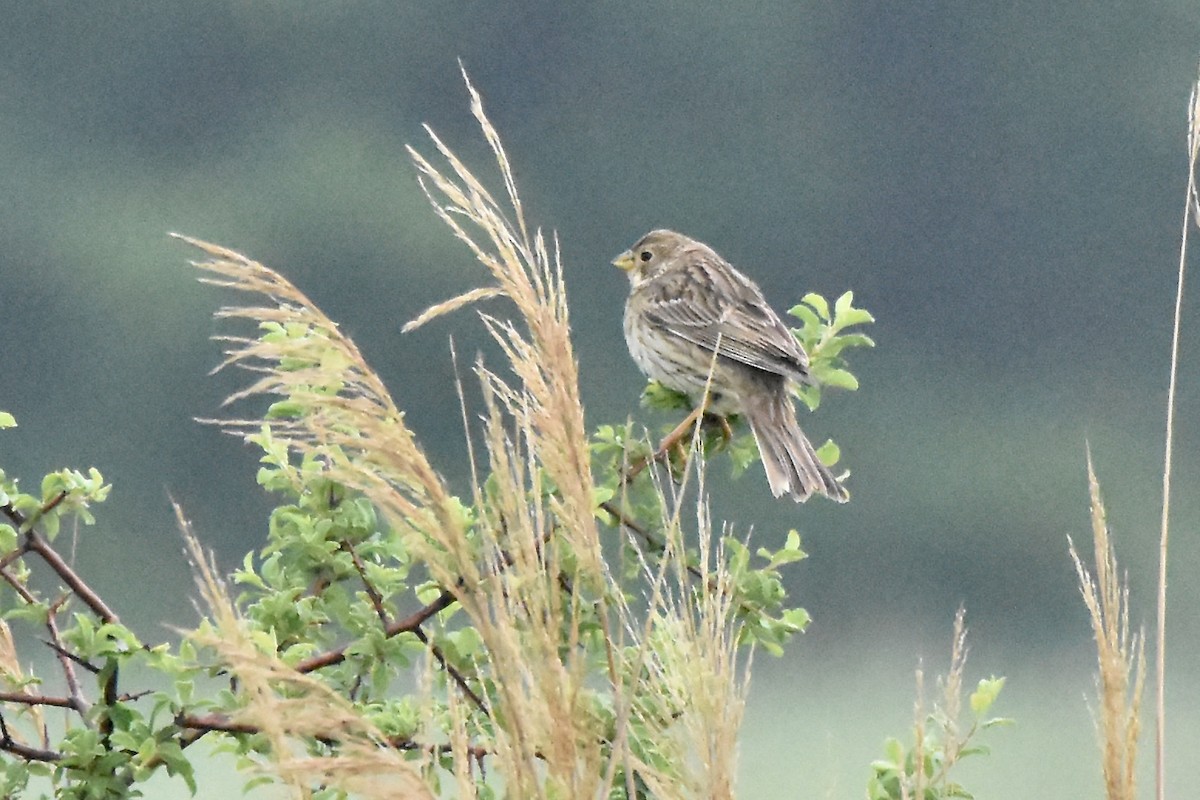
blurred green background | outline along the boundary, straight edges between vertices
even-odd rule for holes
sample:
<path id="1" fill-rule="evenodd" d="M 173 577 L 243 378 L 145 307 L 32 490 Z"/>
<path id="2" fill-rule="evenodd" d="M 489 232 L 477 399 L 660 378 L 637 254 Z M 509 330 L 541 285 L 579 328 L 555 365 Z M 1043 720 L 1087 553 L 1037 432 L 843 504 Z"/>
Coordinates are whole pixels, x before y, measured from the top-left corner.
<path id="1" fill-rule="evenodd" d="M 742 751 L 744 797 L 859 797 L 884 737 L 908 730 L 917 661 L 933 676 L 947 662 L 952 614 L 965 603 L 971 632 L 970 679 L 1002 673 L 1011 679 L 996 711 L 1019 721 L 989 738 L 996 754 L 964 769 L 963 780 L 982 798 L 1100 797 L 1098 758 L 1087 704 L 1095 655 L 1066 549 L 1068 533 L 1089 548 L 1084 447 L 1090 442 L 1131 583 L 1134 623 L 1152 620 L 1169 329 L 1186 177 L 1186 105 L 1200 43 L 1200 7 L 1190 0 L 1061 3 L 795 2 L 718 3 L 6 3 L 0 41 L 0 408 L 15 413 L 21 426 L 0 436 L 0 466 L 32 485 L 47 469 L 97 465 L 115 486 L 97 527 L 83 532 L 76 557 L 99 589 L 148 640 L 195 621 L 190 578 L 168 503 L 175 497 L 226 566 L 263 540 L 269 500 L 254 486 L 255 451 L 192 418 L 213 416 L 240 376 L 205 374 L 220 358 L 210 311 L 233 298 L 195 282 L 188 249 L 165 236 L 175 230 L 231 246 L 286 273 L 352 335 L 391 388 L 448 479 L 464 490 L 468 480 L 447 340 L 467 359 L 486 344 L 470 311 L 404 336 L 399 327 L 430 304 L 483 281 L 482 271 L 428 210 L 403 145 L 431 151 L 420 125 L 426 121 L 480 173 L 494 178 L 457 69 L 462 58 L 507 146 L 532 221 L 560 235 L 590 424 L 637 418 L 641 379 L 625 352 L 620 323 L 627 282 L 608 261 L 651 227 L 670 226 L 706 241 L 756 279 L 781 311 L 811 289 L 833 297 L 849 288 L 876 317 L 877 351 L 853 355 L 861 392 L 832 394 L 804 425 L 814 439 L 836 438 L 853 473 L 851 505 L 773 503 L 758 468 L 719 492 L 717 512 L 772 543 L 796 526 L 813 556 L 793 570 L 793 593 L 816 620 L 784 659 L 759 658 Z M 1200 745 L 1197 563 L 1197 302 L 1187 300 L 1180 401 L 1169 686 L 1171 752 L 1184 755 Z M 1190 786 L 1188 765 L 1174 761 L 1170 786 Z"/>

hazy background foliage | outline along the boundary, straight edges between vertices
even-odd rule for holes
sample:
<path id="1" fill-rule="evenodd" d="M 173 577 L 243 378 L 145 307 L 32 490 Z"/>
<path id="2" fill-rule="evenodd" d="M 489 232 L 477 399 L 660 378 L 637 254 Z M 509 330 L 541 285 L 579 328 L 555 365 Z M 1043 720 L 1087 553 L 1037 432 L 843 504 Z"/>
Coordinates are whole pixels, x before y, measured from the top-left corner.
<path id="1" fill-rule="evenodd" d="M 1088 539 L 1083 441 L 1090 440 L 1133 593 L 1134 620 L 1150 619 L 1169 324 L 1185 174 L 1185 106 L 1199 43 L 1200 6 L 1185 0 L 1144 3 L 453 3 L 5 3 L 0 31 L 0 402 L 22 425 L 0 437 L 2 466 L 30 480 L 57 466 L 98 466 L 116 486 L 98 526 L 79 542 L 78 562 L 148 640 L 194 620 L 189 578 L 167 499 L 174 495 L 227 566 L 262 541 L 268 501 L 254 485 L 255 451 L 191 420 L 212 415 L 235 376 L 205 377 L 218 356 L 209 311 L 227 298 L 196 283 L 168 229 L 224 243 L 284 272 L 345 327 L 389 384 L 448 478 L 465 491 L 468 475 L 448 347 L 450 333 L 467 359 L 486 343 L 469 313 L 404 336 L 399 327 L 426 306 L 482 281 L 481 270 L 428 210 L 403 150 L 427 121 L 467 160 L 487 166 L 455 62 L 461 56 L 505 139 L 531 218 L 560 234 L 591 424 L 637 415 L 641 379 L 625 352 L 619 323 L 627 282 L 607 262 L 650 227 L 671 226 L 708 242 L 758 280 L 780 310 L 811 289 L 832 297 L 849 288 L 876 317 L 877 351 L 856 357 L 861 393 L 830 393 L 818 414 L 802 420 L 813 439 L 836 438 L 853 473 L 851 505 L 772 503 L 759 467 L 719 492 L 718 515 L 742 521 L 775 544 L 798 526 L 813 557 L 795 569 L 793 591 L 816 621 L 784 660 L 759 659 L 743 751 L 745 797 L 858 797 L 884 735 L 904 730 L 917 658 L 933 672 L 946 660 L 954 609 L 967 604 L 974 671 L 1011 676 L 998 710 L 1021 724 L 992 738 L 999 752 L 970 781 L 983 797 L 1097 796 L 1100 780 L 1087 706 L 1094 656 L 1065 541 Z M 1200 515 L 1196 370 L 1200 307 L 1187 302 L 1182 383 L 1169 694 L 1174 753 L 1200 745 L 1196 522 Z"/>

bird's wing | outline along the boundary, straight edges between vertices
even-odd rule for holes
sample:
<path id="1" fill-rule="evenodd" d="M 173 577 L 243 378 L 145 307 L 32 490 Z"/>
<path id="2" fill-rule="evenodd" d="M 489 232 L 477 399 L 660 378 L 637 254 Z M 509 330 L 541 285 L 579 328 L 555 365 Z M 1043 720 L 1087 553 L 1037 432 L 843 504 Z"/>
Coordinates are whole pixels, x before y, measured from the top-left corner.
<path id="1" fill-rule="evenodd" d="M 655 299 L 646 310 L 646 316 L 651 322 L 672 333 L 709 350 L 718 350 L 719 354 L 765 371 L 779 374 L 802 383 L 808 382 L 808 359 L 803 349 L 754 284 L 731 268 L 716 270 L 702 263 L 658 276 Z"/>

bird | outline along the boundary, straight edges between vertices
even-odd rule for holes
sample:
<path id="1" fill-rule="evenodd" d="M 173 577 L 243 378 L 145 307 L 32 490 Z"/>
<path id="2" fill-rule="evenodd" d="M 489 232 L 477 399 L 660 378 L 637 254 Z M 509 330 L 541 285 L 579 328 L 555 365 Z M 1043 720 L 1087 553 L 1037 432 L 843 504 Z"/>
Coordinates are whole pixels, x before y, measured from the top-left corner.
<path id="1" fill-rule="evenodd" d="M 705 244 L 671 230 L 656 228 L 611 262 L 626 273 L 631 286 L 624 313 L 624 335 L 632 358 L 645 376 L 689 397 L 696 408 L 664 442 L 664 450 L 673 436 L 677 441 L 705 411 L 722 417 L 738 413 L 748 421 L 762 460 L 771 491 L 776 498 L 786 495 L 800 503 L 817 493 L 837 502 L 846 502 L 850 494 L 821 461 L 796 420 L 789 384 L 812 384 L 807 352 L 767 302 L 759 286 Z"/>

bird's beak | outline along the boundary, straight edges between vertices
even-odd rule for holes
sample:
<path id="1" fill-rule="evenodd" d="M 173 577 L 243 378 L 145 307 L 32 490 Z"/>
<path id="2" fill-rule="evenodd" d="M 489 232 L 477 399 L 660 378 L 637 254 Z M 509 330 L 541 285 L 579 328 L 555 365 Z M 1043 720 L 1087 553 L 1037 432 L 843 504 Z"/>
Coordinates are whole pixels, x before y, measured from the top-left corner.
<path id="1" fill-rule="evenodd" d="M 622 270 L 627 272 L 635 267 L 636 261 L 633 252 L 628 249 L 611 262 L 612 264 Z"/>

